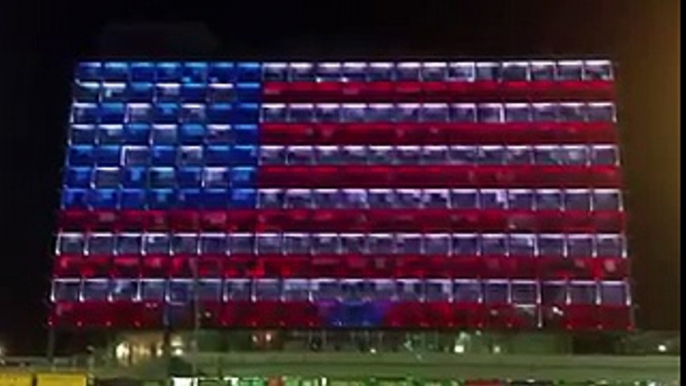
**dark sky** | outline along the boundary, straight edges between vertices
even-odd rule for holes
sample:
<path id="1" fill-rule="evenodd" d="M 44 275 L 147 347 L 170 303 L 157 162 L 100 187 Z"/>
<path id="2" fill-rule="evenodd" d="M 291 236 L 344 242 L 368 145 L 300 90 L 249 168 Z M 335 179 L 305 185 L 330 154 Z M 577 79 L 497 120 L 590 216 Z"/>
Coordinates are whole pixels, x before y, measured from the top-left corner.
<path id="1" fill-rule="evenodd" d="M 612 58 L 619 62 L 619 116 L 627 192 L 630 246 L 639 326 L 645 329 L 678 329 L 680 321 L 679 257 L 680 253 L 679 140 L 679 6 L 676 0 L 600 0 L 550 1 L 500 0 L 415 2 L 412 6 L 399 2 L 373 2 L 225 1 L 223 8 L 198 7 L 199 1 L 189 2 L 183 7 L 161 6 L 145 1 L 109 1 L 105 7 L 93 5 L 100 2 L 23 0 L 0 11 L 0 38 L 2 75 L 0 125 L 2 151 L 0 211 L 2 253 L 0 257 L 0 339 L 15 353 L 42 353 L 45 346 L 46 299 L 63 148 L 69 95 L 69 78 L 72 65 L 79 57 L 103 55 L 171 56 L 186 57 L 190 54 L 231 58 L 345 58 L 515 57 L 590 54 Z M 204 22 L 217 39 L 209 39 L 192 30 L 176 33 L 148 32 L 137 38 L 102 37 L 103 27 L 112 22 L 148 22 Z"/>

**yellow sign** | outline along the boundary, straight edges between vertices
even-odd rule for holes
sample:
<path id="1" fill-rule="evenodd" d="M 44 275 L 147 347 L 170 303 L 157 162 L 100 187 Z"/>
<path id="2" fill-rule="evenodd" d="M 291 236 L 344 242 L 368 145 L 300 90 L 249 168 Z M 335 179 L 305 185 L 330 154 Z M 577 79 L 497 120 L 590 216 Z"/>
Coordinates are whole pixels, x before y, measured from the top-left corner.
<path id="1" fill-rule="evenodd" d="M 87 386 L 87 378 L 86 374 L 66 374 L 40 373 L 36 375 L 36 386 Z"/>
<path id="2" fill-rule="evenodd" d="M 33 380 L 33 376 L 30 374 L 6 373 L 0 373 L 0 386 L 32 386 Z"/>

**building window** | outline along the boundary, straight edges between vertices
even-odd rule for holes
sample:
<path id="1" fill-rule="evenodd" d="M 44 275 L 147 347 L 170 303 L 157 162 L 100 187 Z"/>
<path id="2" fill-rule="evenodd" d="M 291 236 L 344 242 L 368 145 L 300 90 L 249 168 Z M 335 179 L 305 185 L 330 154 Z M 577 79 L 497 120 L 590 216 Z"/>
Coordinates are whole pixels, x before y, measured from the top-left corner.
<path id="1" fill-rule="evenodd" d="M 97 233 L 99 234 L 92 234 L 88 237 L 87 248 L 88 254 L 97 256 L 100 255 L 112 255 L 114 252 L 114 236 L 111 234 Z"/>
<path id="2" fill-rule="evenodd" d="M 484 283 L 484 299 L 485 303 L 490 304 L 505 304 L 509 303 L 508 298 L 508 285 L 506 282 L 492 281 L 488 281 Z"/>
<path id="3" fill-rule="evenodd" d="M 260 279 L 255 282 L 255 294 L 256 300 L 260 301 L 267 300 L 279 300 L 281 296 L 281 286 L 279 280 L 273 279 Z"/>
<path id="4" fill-rule="evenodd" d="M 89 279 L 84 281 L 83 286 L 83 292 L 82 299 L 85 301 L 104 301 L 108 300 L 109 293 L 110 289 L 110 282 L 106 279 Z"/>
<path id="5" fill-rule="evenodd" d="M 252 286 L 250 281 L 246 279 L 235 279 L 231 280 L 225 280 L 224 295 L 225 300 L 230 301 L 243 301 L 250 300 L 252 295 Z"/>
<path id="6" fill-rule="evenodd" d="M 165 294 L 165 280 L 149 279 L 145 279 L 141 281 L 141 300 L 146 301 L 163 301 Z"/>
<path id="7" fill-rule="evenodd" d="M 480 284 L 476 281 L 464 281 L 456 280 L 453 285 L 453 301 L 456 303 L 479 303 L 481 300 L 481 288 Z"/>
<path id="8" fill-rule="evenodd" d="M 136 280 L 124 279 L 115 279 L 112 283 L 111 297 L 113 301 L 133 301 L 137 299 L 138 295 L 138 283 Z"/>
<path id="9" fill-rule="evenodd" d="M 567 300 L 567 288 L 563 282 L 545 282 L 542 284 L 541 291 L 542 303 L 545 305 L 562 305 L 566 304 Z"/>
<path id="10" fill-rule="evenodd" d="M 143 241 L 144 243 L 144 252 L 148 255 L 153 255 L 158 254 L 165 255 L 169 254 L 170 248 L 170 242 L 168 234 L 158 233 L 149 233 L 144 235 Z"/>
<path id="11" fill-rule="evenodd" d="M 122 255 L 140 255 L 142 252 L 142 238 L 141 234 L 131 233 L 125 233 L 117 235 L 117 254 Z"/>
<path id="12" fill-rule="evenodd" d="M 85 243 L 85 238 L 83 234 L 79 233 L 60 233 L 57 240 L 58 247 L 57 253 L 61 255 L 83 255 L 84 251 Z"/>
<path id="13" fill-rule="evenodd" d="M 595 283 L 589 282 L 572 282 L 569 288 L 570 302 L 575 305 L 591 305 L 596 304 L 597 291 L 597 287 Z"/>
<path id="14" fill-rule="evenodd" d="M 601 293 L 600 294 L 601 298 L 601 302 L 603 305 L 618 306 L 627 306 L 629 301 L 627 287 L 623 282 L 603 282 L 600 286 Z"/>
<path id="15" fill-rule="evenodd" d="M 75 302 L 80 300 L 80 292 L 81 284 L 79 280 L 65 279 L 55 279 L 53 286 L 53 297 L 55 301 L 60 302 Z"/>

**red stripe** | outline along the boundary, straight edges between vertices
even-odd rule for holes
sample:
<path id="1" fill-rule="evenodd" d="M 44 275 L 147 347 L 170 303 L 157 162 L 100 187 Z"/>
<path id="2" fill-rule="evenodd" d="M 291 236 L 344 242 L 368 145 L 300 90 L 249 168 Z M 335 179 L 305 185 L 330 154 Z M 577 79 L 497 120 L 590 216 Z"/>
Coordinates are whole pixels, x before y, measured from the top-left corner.
<path id="1" fill-rule="evenodd" d="M 339 123 L 324 124 L 262 123 L 260 129 L 260 140 L 263 145 L 310 144 L 324 145 L 329 144 L 389 145 L 458 145 L 481 144 L 582 144 L 617 143 L 617 134 L 613 123 L 606 122 L 592 123 L 583 122 L 541 123 L 508 123 L 504 124 L 470 123 L 356 123 L 351 124 Z"/>
<path id="2" fill-rule="evenodd" d="M 60 213 L 59 226 L 62 231 L 222 231 L 259 232 L 282 231 L 309 232 L 513 232 L 568 232 L 579 233 L 619 232 L 624 229 L 625 215 L 620 211 L 599 211 L 595 212 L 573 211 L 521 211 L 505 210 L 393 209 L 365 210 L 264 209 L 260 210 L 230 210 L 208 211 L 179 210 L 171 211 L 95 211 L 65 210 Z"/>
<path id="3" fill-rule="evenodd" d="M 577 166 L 476 166 L 454 165 L 426 166 L 337 166 L 261 166 L 258 175 L 258 187 L 263 188 L 407 188 L 489 187 L 586 188 L 592 187 L 603 188 L 617 188 L 621 184 L 619 167 L 613 166 L 595 166 L 591 167 Z"/>
<path id="4" fill-rule="evenodd" d="M 434 101 L 439 102 L 524 100 L 537 101 L 556 101 L 575 100 L 590 101 L 611 100 L 615 98 L 614 84 L 610 81 L 556 81 L 505 82 L 478 81 L 474 82 L 273 82 L 263 82 L 263 100 L 269 102 L 353 102 Z"/>
<path id="5" fill-rule="evenodd" d="M 56 256 L 53 274 L 58 278 L 193 278 L 193 263 L 197 266 L 198 278 L 347 278 L 419 278 L 496 279 L 585 280 L 620 280 L 628 277 L 628 265 L 626 259 L 618 257 L 589 257 L 568 259 L 560 257 L 507 256 L 385 255 L 328 255 L 306 256 L 261 255 L 203 256 L 133 256 L 108 257 Z"/>

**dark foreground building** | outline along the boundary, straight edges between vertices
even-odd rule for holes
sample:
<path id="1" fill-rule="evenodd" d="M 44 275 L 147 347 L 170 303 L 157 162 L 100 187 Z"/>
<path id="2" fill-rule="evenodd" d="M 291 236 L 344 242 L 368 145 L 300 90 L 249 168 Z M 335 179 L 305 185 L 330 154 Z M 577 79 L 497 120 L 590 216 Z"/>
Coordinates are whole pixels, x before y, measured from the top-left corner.
<path id="1" fill-rule="evenodd" d="M 55 258 L 50 326 L 59 330 L 299 329 L 314 330 L 367 329 L 390 331 L 414 329 L 465 331 L 621 331 L 633 328 L 624 224 L 612 64 L 604 60 L 525 60 L 512 61 L 264 63 L 256 62 L 83 62 L 76 67 Z"/>

